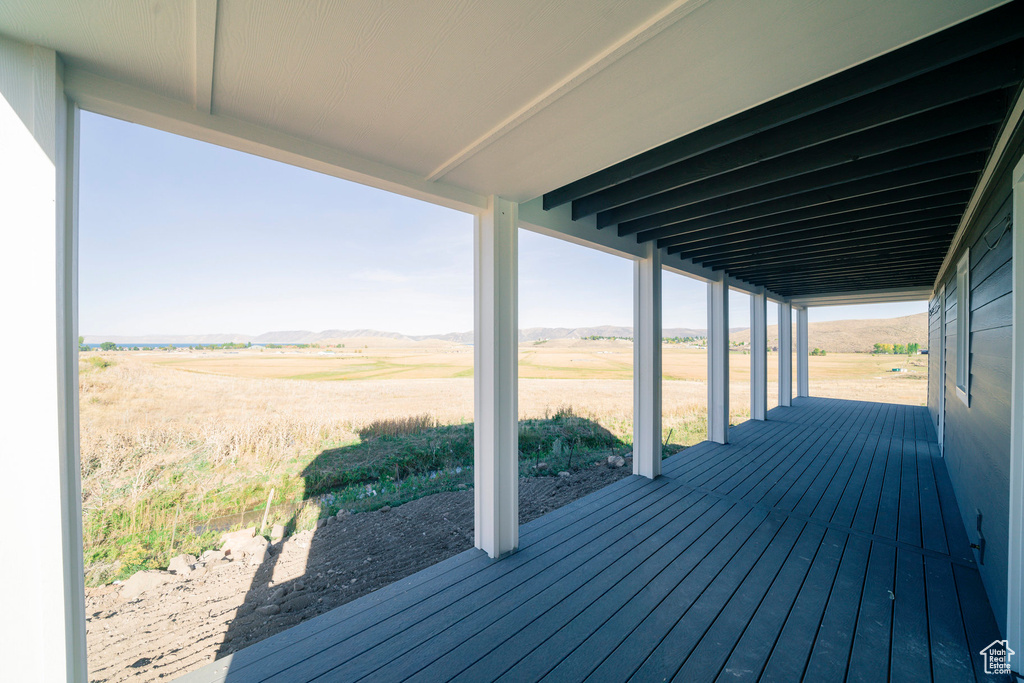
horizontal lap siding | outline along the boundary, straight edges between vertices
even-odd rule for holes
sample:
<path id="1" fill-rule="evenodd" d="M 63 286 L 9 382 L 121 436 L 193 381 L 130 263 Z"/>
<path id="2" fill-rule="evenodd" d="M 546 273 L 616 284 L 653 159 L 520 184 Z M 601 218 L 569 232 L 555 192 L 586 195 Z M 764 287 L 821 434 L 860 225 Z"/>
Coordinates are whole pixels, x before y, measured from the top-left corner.
<path id="1" fill-rule="evenodd" d="M 940 333 L 944 339 L 947 362 L 944 371 L 945 391 L 945 461 L 971 543 L 978 541 L 977 514 L 982 514 L 981 533 L 985 539 L 984 564 L 978 564 L 981 575 L 1001 629 L 1005 632 L 1008 548 L 1010 412 L 1011 379 L 1009 361 L 1011 352 L 1012 240 L 1008 225 L 1011 209 L 1009 189 L 997 194 L 990 204 L 989 219 L 971 231 L 965 243 L 970 247 L 971 371 L 969 408 L 956 395 L 956 274 L 953 268 L 946 278 L 946 326 L 939 332 L 938 309 L 930 319 L 930 340 L 935 334 L 934 353 L 938 352 Z M 938 387 L 929 393 L 929 409 L 938 415 Z"/>
<path id="2" fill-rule="evenodd" d="M 929 303 L 928 334 L 928 407 L 934 426 L 938 427 L 940 406 L 940 390 L 942 374 L 940 365 L 941 361 L 941 355 L 940 348 L 943 338 L 941 327 L 941 312 L 942 302 L 938 301 L 937 295 Z"/>

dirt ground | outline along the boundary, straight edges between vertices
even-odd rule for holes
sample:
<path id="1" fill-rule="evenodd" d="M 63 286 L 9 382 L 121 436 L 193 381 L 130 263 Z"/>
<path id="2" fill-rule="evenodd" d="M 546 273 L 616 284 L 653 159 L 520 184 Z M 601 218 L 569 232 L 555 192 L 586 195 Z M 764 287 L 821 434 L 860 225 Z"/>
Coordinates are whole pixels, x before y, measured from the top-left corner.
<path id="1" fill-rule="evenodd" d="M 96 682 L 169 680 L 355 599 L 463 551 L 473 546 L 473 490 L 431 495 L 395 508 L 334 518 L 315 532 L 302 532 L 271 546 L 271 551 L 258 566 L 241 559 L 209 567 L 198 576 L 154 575 L 156 582 L 167 581 L 131 598 L 122 584 L 87 589 L 86 602 L 90 679 Z M 564 477 L 529 478 L 520 480 L 520 520 L 525 523 L 630 474 L 629 461 L 624 468 L 612 469 L 602 465 Z"/>

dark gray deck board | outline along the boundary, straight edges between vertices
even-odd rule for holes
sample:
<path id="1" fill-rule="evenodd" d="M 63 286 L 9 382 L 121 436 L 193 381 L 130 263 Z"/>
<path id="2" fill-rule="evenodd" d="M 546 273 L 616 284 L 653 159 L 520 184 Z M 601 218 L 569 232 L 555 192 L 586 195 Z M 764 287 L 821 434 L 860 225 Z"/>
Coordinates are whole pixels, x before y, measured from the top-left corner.
<path id="1" fill-rule="evenodd" d="M 747 422 L 730 430 L 731 444 L 703 443 L 665 460 L 662 477 L 653 482 L 633 476 L 522 526 L 520 551 L 497 562 L 472 549 L 181 678 L 191 683 L 233 681 L 493 681 L 759 680 L 768 681 L 984 680 L 978 651 L 998 636 L 926 409 L 867 402 L 799 398 L 792 407 L 771 409 L 767 422 Z"/>

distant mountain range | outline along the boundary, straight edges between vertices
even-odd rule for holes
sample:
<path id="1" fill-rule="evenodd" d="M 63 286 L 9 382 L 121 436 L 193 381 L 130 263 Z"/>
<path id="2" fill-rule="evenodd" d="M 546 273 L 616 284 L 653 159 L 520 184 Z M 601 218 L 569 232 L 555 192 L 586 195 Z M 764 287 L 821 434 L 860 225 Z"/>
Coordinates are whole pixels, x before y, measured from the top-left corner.
<path id="1" fill-rule="evenodd" d="M 300 330 L 267 332 L 256 336 L 230 333 L 194 335 L 159 335 L 119 336 L 85 335 L 85 343 L 96 344 L 108 341 L 121 345 L 142 344 L 222 344 L 226 343 L 281 344 L 307 344 L 318 343 L 328 340 L 362 338 L 382 338 L 405 341 L 440 340 L 463 344 L 473 344 L 473 331 L 430 335 L 407 335 L 399 333 L 365 329 L 347 330 L 332 329 L 319 332 Z M 595 336 L 606 337 L 633 337 L 632 327 L 618 326 L 596 326 L 575 328 L 551 328 L 543 327 L 520 329 L 519 342 L 529 342 L 541 340 L 578 339 Z M 663 337 L 694 337 L 706 335 L 706 330 L 691 328 L 667 328 L 663 330 Z M 734 328 L 732 332 L 739 332 L 747 328 Z"/>
<path id="2" fill-rule="evenodd" d="M 239 334 L 111 336 L 85 335 L 85 343 L 98 344 L 108 340 L 120 345 L 151 344 L 221 344 L 225 343 L 282 344 L 311 344 L 337 340 L 377 338 L 405 342 L 437 340 L 461 344 L 473 344 L 472 331 L 432 335 L 410 335 L 366 329 L 344 330 L 333 329 L 319 332 L 301 330 L 268 332 L 256 336 Z M 923 348 L 927 347 L 927 312 L 898 318 L 866 320 L 849 320 L 809 323 L 809 345 L 834 352 L 869 352 L 875 343 L 919 343 Z M 542 340 L 582 339 L 590 336 L 632 338 L 633 331 L 630 326 L 602 326 L 571 328 L 553 328 L 543 327 L 520 329 L 519 342 L 531 342 Z M 664 328 L 662 337 L 706 337 L 706 330 L 695 328 Z M 749 342 L 749 327 L 731 328 L 731 341 Z M 777 346 L 777 326 L 768 326 L 768 346 Z"/>

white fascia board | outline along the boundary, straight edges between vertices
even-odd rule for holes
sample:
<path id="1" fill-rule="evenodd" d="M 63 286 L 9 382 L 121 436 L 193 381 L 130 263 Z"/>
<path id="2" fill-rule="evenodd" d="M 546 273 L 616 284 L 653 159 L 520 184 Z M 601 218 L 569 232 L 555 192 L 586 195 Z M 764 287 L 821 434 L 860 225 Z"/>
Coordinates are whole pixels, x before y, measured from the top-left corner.
<path id="1" fill-rule="evenodd" d="M 919 287 L 911 288 L 865 291 L 861 292 L 840 292 L 840 293 L 791 297 L 790 301 L 794 307 L 831 306 L 916 301 L 926 301 L 933 295 L 932 287 Z"/>
<path id="2" fill-rule="evenodd" d="M 995 174 L 1002 163 L 1004 155 L 1008 152 L 1008 146 L 1015 130 L 1024 117 L 1024 90 L 1019 90 L 1009 113 L 1004 122 L 994 146 L 987 160 L 981 176 L 975 187 L 956 231 L 951 241 L 932 288 L 937 290 L 949 269 L 955 267 L 954 257 L 966 236 L 968 230 L 975 220 L 982 208 L 982 203 L 989 186 L 995 179 Z"/>
<path id="3" fill-rule="evenodd" d="M 427 181 L 419 175 L 239 120 L 198 111 L 186 103 L 76 69 L 66 69 L 65 74 L 65 92 L 82 109 L 249 153 L 476 215 L 488 207 L 486 197 L 446 183 Z"/>
<path id="4" fill-rule="evenodd" d="M 643 259 L 646 255 L 646 248 L 631 236 L 619 236 L 614 228 L 600 230 L 596 228 L 596 218 L 592 215 L 579 220 L 571 220 L 571 204 L 566 204 L 547 211 L 543 209 L 542 197 L 538 197 L 528 202 L 519 204 L 519 226 L 524 229 L 633 260 Z"/>

